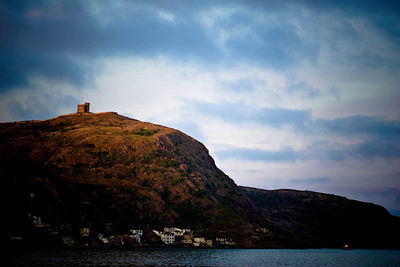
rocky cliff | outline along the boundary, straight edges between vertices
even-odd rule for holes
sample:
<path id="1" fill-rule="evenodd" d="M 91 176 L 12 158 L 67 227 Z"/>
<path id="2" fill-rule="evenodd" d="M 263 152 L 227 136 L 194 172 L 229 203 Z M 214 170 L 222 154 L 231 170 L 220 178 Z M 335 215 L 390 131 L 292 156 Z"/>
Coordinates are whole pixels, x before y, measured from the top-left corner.
<path id="1" fill-rule="evenodd" d="M 284 230 L 268 221 L 229 177 L 217 168 L 204 145 L 179 131 L 162 126 L 130 119 L 111 112 L 95 114 L 90 113 L 65 115 L 50 120 L 7 123 L 0 124 L 0 159 L 2 163 L 1 174 L 7 181 L 10 194 L 9 198 L 13 206 L 11 213 L 13 232 L 25 228 L 21 224 L 29 213 L 38 215 L 51 225 L 78 229 L 84 225 L 100 233 L 104 225 L 111 222 L 117 227 L 117 231 L 125 231 L 130 228 L 158 228 L 166 226 L 175 226 L 196 229 L 198 233 L 210 236 L 215 236 L 222 231 L 227 235 L 235 237 L 242 246 L 255 246 L 265 237 L 264 243 L 274 247 L 284 245 L 288 242 Z M 257 228 L 266 228 L 272 230 L 267 236 L 258 236 Z"/>
<path id="2" fill-rule="evenodd" d="M 177 130 L 124 117 L 112 112 L 94 114 L 90 113 L 65 115 L 49 120 L 0 123 L 0 177 L 6 182 L 8 230 L 10 235 L 22 235 L 29 230 L 32 216 L 38 216 L 58 232 L 79 233 L 80 227 L 89 227 L 93 233 L 102 233 L 106 224 L 112 223 L 115 231 L 121 233 L 133 228 L 146 229 L 159 229 L 166 226 L 174 226 L 194 229 L 198 234 L 212 238 L 221 235 L 232 237 L 242 247 L 341 247 L 344 242 L 353 242 L 355 246 L 376 247 L 388 247 L 399 246 L 389 235 L 400 224 L 381 207 L 375 205 L 351 201 L 338 197 L 315 193 L 284 190 L 280 192 L 238 187 L 230 178 L 217 168 L 207 149 L 201 143 Z"/>

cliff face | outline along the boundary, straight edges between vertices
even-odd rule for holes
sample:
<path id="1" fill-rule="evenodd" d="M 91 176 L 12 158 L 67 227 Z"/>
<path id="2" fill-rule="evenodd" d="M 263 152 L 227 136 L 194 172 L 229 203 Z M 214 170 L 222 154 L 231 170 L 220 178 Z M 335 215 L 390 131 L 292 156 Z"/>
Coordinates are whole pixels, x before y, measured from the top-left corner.
<path id="1" fill-rule="evenodd" d="M 4 123 L 0 123 L 0 178 L 6 182 L 7 202 L 6 209 L 9 235 L 22 235 L 29 230 L 31 216 L 37 216 L 61 233 L 79 235 L 80 227 L 89 227 L 93 233 L 103 233 L 106 223 L 113 223 L 114 230 L 122 233 L 132 228 L 147 229 L 157 229 L 167 226 L 174 226 L 194 229 L 197 234 L 211 238 L 223 235 L 233 237 L 241 247 L 341 247 L 345 242 L 360 247 L 398 247 L 400 223 L 380 206 L 352 201 L 335 196 L 316 193 L 287 190 L 272 191 L 239 187 L 230 178 L 217 168 L 204 145 L 179 131 L 162 126 L 130 119 L 109 111 L 109 113 L 64 115 L 50 120 Z"/>
<path id="2" fill-rule="evenodd" d="M 354 247 L 363 248 L 400 248 L 400 218 L 392 216 L 382 207 L 374 204 L 351 200 L 346 198 L 333 195 L 307 191 L 287 190 L 265 190 L 246 187 L 239 187 L 252 201 L 260 210 L 262 214 L 274 222 L 294 233 L 295 237 L 303 242 L 306 247 L 339 247 L 347 243 Z"/>
<path id="3" fill-rule="evenodd" d="M 50 120 L 9 123 L 0 123 L 0 159 L 3 163 L 0 174 L 7 180 L 11 201 L 16 204 L 11 212 L 16 230 L 24 227 L 19 225 L 29 213 L 40 215 L 44 220 L 52 225 L 69 225 L 77 228 L 86 225 L 101 232 L 104 223 L 113 222 L 122 231 L 127 228 L 138 227 L 145 228 L 171 226 L 193 228 L 204 234 L 213 236 L 222 230 L 237 238 L 243 246 L 253 246 L 260 241 L 248 239 L 248 235 L 257 235 L 256 229 L 262 227 L 278 229 L 269 235 L 272 244 L 279 245 L 281 238 L 279 227 L 271 225 L 257 210 L 248 198 L 229 177 L 219 170 L 203 145 L 192 138 L 174 129 L 130 119 L 114 113 L 87 114 L 64 115 Z"/>

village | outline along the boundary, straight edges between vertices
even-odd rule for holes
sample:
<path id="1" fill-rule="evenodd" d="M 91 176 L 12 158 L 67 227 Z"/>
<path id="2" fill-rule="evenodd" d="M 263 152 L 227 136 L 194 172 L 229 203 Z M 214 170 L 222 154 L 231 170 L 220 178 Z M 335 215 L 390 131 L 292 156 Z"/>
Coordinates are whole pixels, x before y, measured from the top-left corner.
<path id="1" fill-rule="evenodd" d="M 72 248 L 76 247 L 119 248 L 159 247 L 205 248 L 234 248 L 238 244 L 230 237 L 228 237 L 226 231 L 219 231 L 219 236 L 212 238 L 208 238 L 204 236 L 197 236 L 193 230 L 174 227 L 165 227 L 161 230 L 146 230 L 133 228 L 124 232 L 116 231 L 114 223 L 105 223 L 102 228 L 102 232 L 93 230 L 89 227 L 83 227 L 76 229 L 75 234 L 70 225 L 61 225 L 57 227 L 53 227 L 46 223 L 38 216 L 31 216 L 31 232 L 25 236 L 21 235 L 11 235 L 11 243 L 14 245 L 29 244 L 30 246 L 34 245 L 40 247 L 65 247 Z"/>

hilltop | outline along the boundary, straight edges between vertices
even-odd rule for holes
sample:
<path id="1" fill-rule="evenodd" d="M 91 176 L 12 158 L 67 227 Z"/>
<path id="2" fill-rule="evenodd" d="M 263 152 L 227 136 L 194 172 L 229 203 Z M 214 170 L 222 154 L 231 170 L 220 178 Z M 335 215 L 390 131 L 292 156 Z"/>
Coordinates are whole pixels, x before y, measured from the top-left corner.
<path id="1" fill-rule="evenodd" d="M 13 211 L 12 217 L 22 221 L 33 204 L 34 213 L 39 214 L 47 222 L 53 225 L 67 224 L 74 228 L 78 228 L 84 225 L 100 230 L 105 223 L 113 222 L 121 231 L 130 227 L 157 228 L 176 225 L 187 228 L 195 228 L 198 232 L 214 236 L 220 231 L 226 231 L 245 246 L 256 246 L 260 239 L 250 240 L 245 236 L 256 235 L 259 227 L 271 229 L 268 241 L 272 246 L 280 246 L 287 241 L 282 234 L 283 230 L 269 222 L 254 206 L 249 199 L 235 184 L 230 178 L 217 168 L 207 149 L 201 143 L 177 130 L 124 117 L 115 113 L 110 112 L 63 115 L 50 120 L 9 123 L 0 124 L 0 156 L 3 163 L 2 173 L 8 180 L 11 193 L 10 199 L 18 209 Z M 32 193 L 36 194 L 32 204 L 27 202 L 27 197 Z"/>
<path id="2" fill-rule="evenodd" d="M 338 197 L 327 197 L 323 194 L 297 191 L 272 191 L 239 187 L 219 169 L 203 144 L 178 130 L 125 117 L 112 112 L 100 113 L 87 113 L 64 115 L 48 120 L 0 123 L 0 159 L 2 163 L 0 177 L 5 180 L 8 194 L 9 235 L 22 235 L 30 229 L 29 216 L 37 215 L 60 232 L 79 233 L 80 227 L 89 227 L 93 233 L 103 232 L 105 223 L 113 223 L 116 232 L 123 232 L 133 227 L 143 229 L 159 229 L 166 226 L 175 226 L 194 229 L 199 234 L 212 238 L 222 234 L 233 238 L 242 247 L 297 247 L 342 246 L 348 236 L 324 235 L 331 229 L 334 234 L 349 225 L 355 226 L 362 224 L 365 230 L 373 231 L 386 227 L 386 231 L 373 235 L 377 243 L 366 243 L 370 247 L 386 247 L 381 242 L 392 237 L 388 234 L 400 224 L 381 207 L 360 202 L 347 202 Z M 365 239 L 359 233 L 351 241 L 356 243 Z M 360 220 L 353 216 L 345 217 L 356 210 L 360 215 Z M 343 219 L 351 223 L 334 224 Z M 334 213 L 329 213 L 332 207 L 336 208 Z M 369 220 L 372 215 L 377 219 Z M 346 209 L 350 203 L 352 208 Z"/>

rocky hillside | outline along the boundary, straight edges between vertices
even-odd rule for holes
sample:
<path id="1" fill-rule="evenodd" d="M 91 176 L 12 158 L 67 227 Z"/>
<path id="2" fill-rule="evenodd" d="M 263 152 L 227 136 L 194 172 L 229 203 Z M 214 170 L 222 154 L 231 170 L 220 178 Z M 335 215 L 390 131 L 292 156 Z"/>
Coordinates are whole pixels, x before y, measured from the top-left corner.
<path id="1" fill-rule="evenodd" d="M 354 247 L 363 248 L 400 248 L 400 218 L 392 216 L 382 207 L 374 204 L 351 200 L 344 197 L 308 191 L 286 190 L 265 190 L 246 187 L 239 187 L 252 201 L 260 210 L 262 214 L 277 224 L 291 231 L 298 239 L 303 241 L 306 247 L 339 247 L 347 243 Z"/>
<path id="2" fill-rule="evenodd" d="M 86 226 L 94 233 L 104 233 L 107 224 L 112 223 L 115 232 L 126 233 L 128 229 L 158 229 L 168 226 L 194 229 L 197 234 L 210 238 L 221 236 L 231 237 L 242 247 L 340 247 L 346 242 L 359 247 L 398 247 L 400 225 L 397 218 L 389 215 L 386 210 L 378 206 L 349 200 L 335 196 L 316 193 L 287 190 L 272 191 L 239 187 L 230 178 L 217 168 L 204 145 L 179 131 L 158 125 L 139 121 L 108 112 L 64 115 L 50 120 L 0 123 L 0 178 L 6 182 L 6 210 L 9 236 L 24 236 L 28 234 L 33 216 L 38 216 L 55 231 L 62 234 L 79 236 L 79 229 Z"/>
<path id="3" fill-rule="evenodd" d="M 176 226 L 195 229 L 200 233 L 213 237 L 222 231 L 235 238 L 242 246 L 258 246 L 262 244 L 274 247 L 289 244 L 285 230 L 269 222 L 254 206 L 249 199 L 235 184 L 230 178 L 217 168 L 207 149 L 199 142 L 177 130 L 131 119 L 109 112 L 110 113 L 64 115 L 50 120 L 7 123 L 0 124 L 0 159 L 2 163 L 0 174 L 7 181 L 10 194 L 12 231 L 17 232 L 25 228 L 24 223 L 29 213 L 40 216 L 43 220 L 52 225 L 68 229 L 78 229 L 83 226 L 88 226 L 95 231 L 102 232 L 105 223 L 112 222 L 120 232 L 133 227 L 155 229 L 166 226 Z M 257 230 L 261 228 L 269 229 L 268 235 Z"/>

